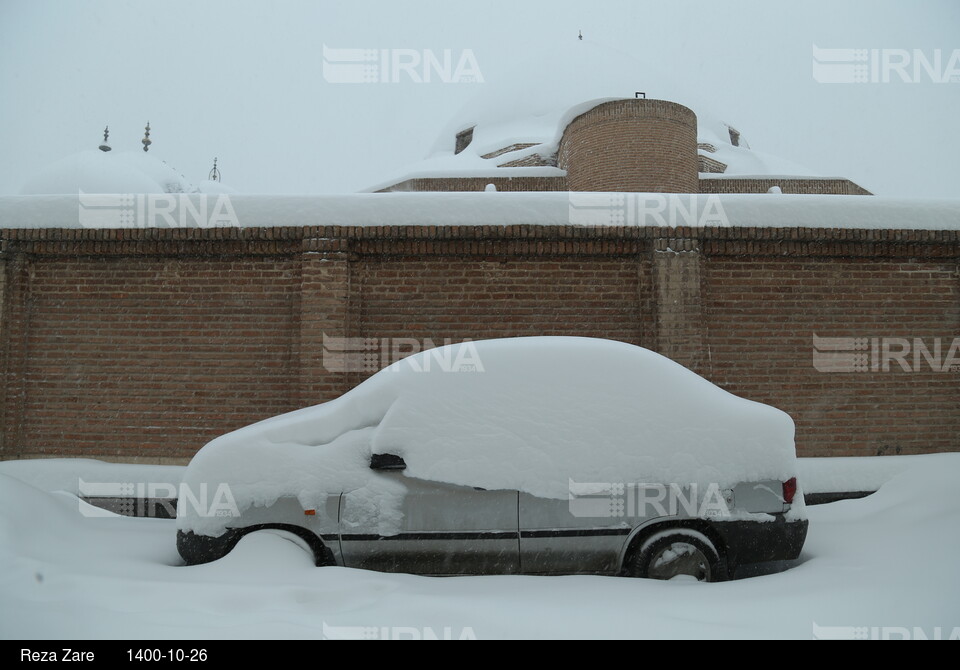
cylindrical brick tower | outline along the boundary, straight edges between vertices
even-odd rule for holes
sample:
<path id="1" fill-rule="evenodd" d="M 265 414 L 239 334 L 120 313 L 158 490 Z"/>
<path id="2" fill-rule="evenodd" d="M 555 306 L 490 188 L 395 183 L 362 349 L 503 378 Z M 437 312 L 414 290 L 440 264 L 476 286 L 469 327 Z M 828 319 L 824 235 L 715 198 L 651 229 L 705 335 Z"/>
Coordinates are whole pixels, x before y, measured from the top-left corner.
<path id="1" fill-rule="evenodd" d="M 567 171 L 568 188 L 572 191 L 695 193 L 699 190 L 697 147 L 697 119 L 693 111 L 683 105 L 663 100 L 625 99 L 602 103 L 577 117 L 565 128 L 558 150 L 558 166 Z"/>

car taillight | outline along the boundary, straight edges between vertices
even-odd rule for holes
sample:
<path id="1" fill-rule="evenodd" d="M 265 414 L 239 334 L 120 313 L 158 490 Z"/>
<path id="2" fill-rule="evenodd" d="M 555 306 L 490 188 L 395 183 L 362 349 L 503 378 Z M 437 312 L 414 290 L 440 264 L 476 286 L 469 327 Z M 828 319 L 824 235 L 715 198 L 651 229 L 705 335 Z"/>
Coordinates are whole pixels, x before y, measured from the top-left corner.
<path id="1" fill-rule="evenodd" d="M 782 483 L 783 493 L 783 499 L 786 504 L 792 504 L 797 490 L 797 481 L 796 476 Z"/>

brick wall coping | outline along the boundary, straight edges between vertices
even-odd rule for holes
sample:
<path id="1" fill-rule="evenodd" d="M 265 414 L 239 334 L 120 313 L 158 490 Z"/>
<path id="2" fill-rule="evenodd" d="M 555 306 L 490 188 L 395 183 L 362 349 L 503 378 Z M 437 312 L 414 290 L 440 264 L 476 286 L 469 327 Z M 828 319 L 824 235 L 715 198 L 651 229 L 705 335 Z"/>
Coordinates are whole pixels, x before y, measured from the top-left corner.
<path id="1" fill-rule="evenodd" d="M 0 229 L 182 229 L 274 228 L 316 226 L 392 227 L 401 226 L 481 226 L 670 227 L 854 229 L 960 231 L 960 200 L 913 199 L 866 196 L 756 194 L 644 194 L 541 192 L 394 193 L 317 196 L 201 195 L 130 195 L 122 208 L 116 196 L 94 196 L 81 207 L 77 196 L 0 196 Z M 156 212 L 172 205 L 168 219 Z M 225 219 L 210 223 L 215 214 Z M 196 211 L 204 223 L 198 226 Z M 127 211 L 132 218 L 121 217 Z"/>

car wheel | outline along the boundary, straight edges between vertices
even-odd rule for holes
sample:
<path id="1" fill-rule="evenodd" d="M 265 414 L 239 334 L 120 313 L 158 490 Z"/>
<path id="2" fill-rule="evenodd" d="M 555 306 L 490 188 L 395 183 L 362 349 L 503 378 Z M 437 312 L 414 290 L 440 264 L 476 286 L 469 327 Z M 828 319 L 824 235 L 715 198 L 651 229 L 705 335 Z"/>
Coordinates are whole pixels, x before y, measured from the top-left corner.
<path id="1" fill-rule="evenodd" d="M 290 531 L 275 529 L 265 529 L 257 532 L 272 534 L 284 539 L 290 542 L 301 549 L 310 556 L 311 560 L 315 560 L 314 552 L 311 546 L 300 536 Z"/>
<path id="2" fill-rule="evenodd" d="M 268 533 L 287 540 L 307 553 L 317 567 L 336 565 L 335 559 L 329 549 L 321 543 L 319 539 L 307 530 L 291 526 L 263 526 L 254 526 L 247 529 L 240 537 L 256 533 Z"/>
<path id="3" fill-rule="evenodd" d="M 703 582 L 722 581 L 724 577 L 719 554 L 712 542 L 700 532 L 686 529 L 673 529 L 655 533 L 645 540 L 636 554 L 630 572 L 631 576 L 663 580 L 667 580 L 679 577 L 691 577 Z"/>

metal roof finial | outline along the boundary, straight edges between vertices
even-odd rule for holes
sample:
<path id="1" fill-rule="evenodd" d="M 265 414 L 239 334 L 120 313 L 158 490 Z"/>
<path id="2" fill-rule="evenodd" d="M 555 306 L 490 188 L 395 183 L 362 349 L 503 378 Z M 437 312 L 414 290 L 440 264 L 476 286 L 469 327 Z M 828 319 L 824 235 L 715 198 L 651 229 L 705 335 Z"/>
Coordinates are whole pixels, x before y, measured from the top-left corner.
<path id="1" fill-rule="evenodd" d="M 221 178 L 220 172 L 217 166 L 217 159 L 216 156 L 213 163 L 213 167 L 209 173 L 208 178 L 210 181 L 219 182 Z"/>
<path id="2" fill-rule="evenodd" d="M 141 141 L 143 145 L 143 151 L 147 152 L 149 147 L 153 142 L 149 139 L 150 135 L 150 126 L 149 121 L 145 127 L 145 136 Z"/>
<path id="3" fill-rule="evenodd" d="M 109 128 L 105 126 L 103 141 L 99 148 L 102 152 L 108 152 L 112 150 L 108 142 Z"/>

